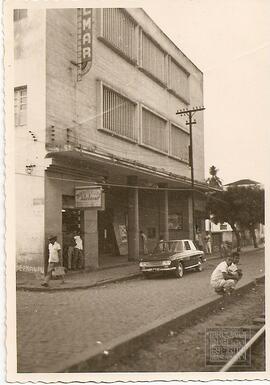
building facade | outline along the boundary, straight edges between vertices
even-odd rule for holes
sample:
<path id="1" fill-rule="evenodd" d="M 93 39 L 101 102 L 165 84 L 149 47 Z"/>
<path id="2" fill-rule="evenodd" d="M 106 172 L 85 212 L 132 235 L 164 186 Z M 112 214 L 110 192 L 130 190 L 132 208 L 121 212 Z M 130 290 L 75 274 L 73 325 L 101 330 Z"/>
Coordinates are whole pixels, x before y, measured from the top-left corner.
<path id="1" fill-rule="evenodd" d="M 17 268 L 35 271 L 46 269 L 47 257 L 47 239 L 50 234 L 56 234 L 65 255 L 73 231 L 80 231 L 84 245 L 84 268 L 96 268 L 101 265 L 103 260 L 120 255 L 126 256 L 130 260 L 138 259 L 140 254 L 140 229 L 147 235 L 149 249 L 153 248 L 159 238 L 171 239 L 192 237 L 194 224 L 203 230 L 204 206 L 204 192 L 207 188 L 204 182 L 204 140 L 203 117 L 201 113 L 196 114 L 197 124 L 193 132 L 193 159 L 195 186 L 195 224 L 192 223 L 192 212 L 189 152 L 190 137 L 185 118 L 175 114 L 178 109 L 203 105 L 203 74 L 158 27 L 142 9 L 105 8 L 101 9 L 42 9 L 14 10 L 14 53 L 15 57 L 14 94 L 16 149 L 16 212 Z"/>

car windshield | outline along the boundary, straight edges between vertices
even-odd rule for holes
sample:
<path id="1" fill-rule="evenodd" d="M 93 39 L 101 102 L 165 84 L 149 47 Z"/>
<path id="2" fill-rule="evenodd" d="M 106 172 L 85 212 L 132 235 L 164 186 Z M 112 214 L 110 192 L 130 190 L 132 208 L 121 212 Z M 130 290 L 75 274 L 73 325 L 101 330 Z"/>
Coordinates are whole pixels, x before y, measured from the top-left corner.
<path id="1" fill-rule="evenodd" d="M 180 242 L 173 241 L 165 242 L 167 241 L 162 241 L 158 243 L 153 252 L 156 254 L 166 252 L 175 252 L 175 251 L 179 252 L 183 251 L 182 243 Z"/>

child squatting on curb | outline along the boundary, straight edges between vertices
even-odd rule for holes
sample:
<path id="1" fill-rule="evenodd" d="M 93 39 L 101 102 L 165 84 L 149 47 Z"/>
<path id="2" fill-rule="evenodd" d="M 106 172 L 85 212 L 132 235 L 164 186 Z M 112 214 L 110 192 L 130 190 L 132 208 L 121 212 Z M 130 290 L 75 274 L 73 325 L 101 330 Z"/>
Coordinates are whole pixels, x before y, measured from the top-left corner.
<path id="1" fill-rule="evenodd" d="M 238 265 L 240 257 L 238 252 L 233 252 L 232 255 L 227 256 L 227 258 L 216 267 L 211 276 L 210 283 L 214 289 L 216 293 L 221 294 L 225 293 L 229 294 L 234 291 L 236 285 L 243 275 L 241 269 L 238 268 Z"/>
<path id="2" fill-rule="evenodd" d="M 59 243 L 57 241 L 57 237 L 55 236 L 51 236 L 48 238 L 49 242 L 48 248 L 49 252 L 49 258 L 48 262 L 49 262 L 47 273 L 44 282 L 40 285 L 47 287 L 49 286 L 49 282 L 52 277 L 52 273 L 54 270 L 56 274 L 57 273 L 57 269 L 61 269 L 60 276 L 62 280 L 61 284 L 62 283 L 64 283 L 64 270 L 61 266 L 61 247 Z"/>

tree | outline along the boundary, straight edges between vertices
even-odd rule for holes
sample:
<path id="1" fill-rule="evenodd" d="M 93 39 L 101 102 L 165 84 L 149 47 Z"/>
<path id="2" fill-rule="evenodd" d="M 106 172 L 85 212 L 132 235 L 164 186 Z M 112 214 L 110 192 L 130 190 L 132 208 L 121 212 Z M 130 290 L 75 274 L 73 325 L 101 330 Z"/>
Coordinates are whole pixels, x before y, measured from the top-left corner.
<path id="1" fill-rule="evenodd" d="M 256 248 L 258 247 L 255 232 L 256 225 L 260 223 L 264 224 L 264 190 L 257 187 L 238 187 L 240 195 L 243 197 L 242 202 L 242 209 L 241 214 L 239 220 L 240 225 L 245 229 L 249 230 L 253 240 L 254 247 Z"/>
<path id="2" fill-rule="evenodd" d="M 240 242 L 240 238 L 239 227 L 250 231 L 253 241 L 254 247 L 257 247 L 257 243 L 255 233 L 255 228 L 258 223 L 264 223 L 264 190 L 257 187 L 242 187 L 234 186 L 236 187 L 231 187 L 226 190 L 220 191 L 213 193 L 208 196 L 207 206 L 210 213 L 212 216 L 213 223 L 221 223 L 228 222 L 236 236 L 237 242 L 237 247 L 241 247 Z"/>
<path id="3" fill-rule="evenodd" d="M 207 178 L 206 183 L 211 187 L 219 188 L 223 188 L 221 179 L 217 176 L 217 174 L 219 170 L 213 165 L 209 168 L 209 175 L 210 173 L 211 177 Z"/>

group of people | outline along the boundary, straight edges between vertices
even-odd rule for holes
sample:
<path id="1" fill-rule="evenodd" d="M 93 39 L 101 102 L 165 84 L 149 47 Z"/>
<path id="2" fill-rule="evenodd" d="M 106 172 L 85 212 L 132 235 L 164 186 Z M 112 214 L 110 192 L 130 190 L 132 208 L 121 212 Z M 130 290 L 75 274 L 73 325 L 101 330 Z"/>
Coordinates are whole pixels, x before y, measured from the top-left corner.
<path id="1" fill-rule="evenodd" d="M 49 255 L 48 260 L 48 266 L 44 281 L 41 285 L 47 287 L 49 286 L 49 281 L 51 280 L 53 272 L 61 278 L 61 283 L 65 283 L 64 282 L 65 271 L 63 265 L 63 256 L 61 252 L 61 247 L 57 240 L 57 236 L 51 235 L 48 239 L 48 251 Z M 67 253 L 68 265 L 68 269 L 74 268 L 79 269 L 83 268 L 84 259 L 83 256 L 83 243 L 79 233 L 74 233 L 73 239 L 68 248 Z"/>
<path id="2" fill-rule="evenodd" d="M 228 255 L 221 263 L 219 263 L 212 273 L 210 281 L 211 286 L 213 287 L 216 293 L 221 294 L 225 294 L 225 293 L 229 294 L 234 291 L 236 285 L 238 281 L 242 278 L 243 274 L 241 268 L 240 270 L 239 265 L 240 257 L 239 252 L 236 251 Z"/>
<path id="3" fill-rule="evenodd" d="M 195 241 L 196 241 L 197 246 L 200 250 L 204 251 L 208 254 L 212 254 L 212 241 L 211 236 L 209 232 L 206 232 L 204 238 L 200 231 L 196 231 Z"/>
<path id="4" fill-rule="evenodd" d="M 217 265 L 211 275 L 210 283 L 216 293 L 221 294 L 227 293 L 229 294 L 234 290 L 237 283 L 242 277 L 243 273 L 239 267 L 240 255 L 238 251 L 233 252 L 222 255 L 224 260 Z M 44 282 L 40 285 L 47 287 L 49 286 L 49 282 L 52 277 L 52 272 L 56 272 L 59 268 L 59 275 L 63 284 L 64 282 L 64 275 L 63 260 L 61 251 L 61 247 L 57 240 L 57 236 L 50 236 L 49 239 L 48 250 L 49 254 L 47 274 L 46 274 Z M 73 244 L 69 245 L 67 253 L 68 253 L 68 268 L 70 269 L 75 266 L 75 268 L 83 268 L 83 243 L 79 233 L 76 233 L 73 238 L 74 240 Z M 147 238 L 143 231 L 140 231 L 141 242 L 144 254 L 148 252 L 146 245 Z"/>

